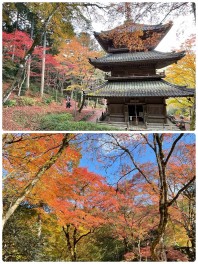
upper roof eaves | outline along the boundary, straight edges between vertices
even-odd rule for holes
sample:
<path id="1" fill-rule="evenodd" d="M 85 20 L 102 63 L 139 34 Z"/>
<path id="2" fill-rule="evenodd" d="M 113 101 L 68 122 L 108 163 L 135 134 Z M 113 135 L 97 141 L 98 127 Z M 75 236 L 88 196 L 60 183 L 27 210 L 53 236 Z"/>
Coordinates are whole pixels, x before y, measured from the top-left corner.
<path id="1" fill-rule="evenodd" d="M 163 24 L 152 25 L 138 24 L 131 21 L 127 21 L 122 25 L 108 31 L 94 32 L 94 35 L 97 40 L 101 46 L 107 53 L 111 53 L 113 34 L 119 34 L 125 32 L 132 33 L 136 31 L 141 30 L 143 31 L 143 36 L 147 36 L 147 37 L 152 33 L 154 32 L 162 34 L 161 35 L 157 42 L 153 45 L 146 47 L 149 50 L 153 50 L 167 33 L 173 25 L 172 22 L 163 25 Z"/>

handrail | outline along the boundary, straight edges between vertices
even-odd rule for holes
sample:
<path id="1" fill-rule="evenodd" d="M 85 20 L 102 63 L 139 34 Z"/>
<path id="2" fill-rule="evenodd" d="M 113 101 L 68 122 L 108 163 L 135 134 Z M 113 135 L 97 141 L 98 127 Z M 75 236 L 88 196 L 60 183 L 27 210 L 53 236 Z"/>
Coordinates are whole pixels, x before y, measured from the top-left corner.
<path id="1" fill-rule="evenodd" d="M 132 74 L 125 76 L 119 76 L 121 75 L 117 76 L 112 76 L 109 74 L 105 74 L 105 79 L 112 79 L 110 78 L 114 79 L 112 78 L 117 79 L 115 78 L 119 79 L 123 78 L 121 79 L 134 78 L 140 78 L 149 77 L 154 78 L 161 77 L 165 77 L 165 73 L 161 72 L 163 73 L 155 74 L 146 74 L 144 75 Z"/>

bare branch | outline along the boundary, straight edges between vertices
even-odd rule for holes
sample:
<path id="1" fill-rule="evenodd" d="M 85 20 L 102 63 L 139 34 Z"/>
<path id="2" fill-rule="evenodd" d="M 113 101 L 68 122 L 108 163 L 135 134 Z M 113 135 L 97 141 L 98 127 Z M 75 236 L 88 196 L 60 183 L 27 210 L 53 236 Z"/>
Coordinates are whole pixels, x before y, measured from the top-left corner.
<path id="1" fill-rule="evenodd" d="M 175 140 L 173 143 L 171 148 L 169 152 L 165 161 L 165 165 L 168 163 L 169 159 L 171 156 L 173 152 L 178 141 L 183 137 L 184 133 L 181 133 Z"/>
<path id="2" fill-rule="evenodd" d="M 191 183 L 195 181 L 195 175 L 190 181 L 181 188 L 173 199 L 169 202 L 168 203 L 168 207 L 172 205 L 177 199 L 182 192 L 188 188 Z"/>
<path id="3" fill-rule="evenodd" d="M 111 134 L 111 136 L 116 142 L 117 146 L 119 146 L 121 150 L 122 149 L 126 154 L 127 152 L 127 154 L 131 160 L 136 170 L 138 170 L 139 173 L 143 176 L 147 183 L 149 183 L 152 187 L 153 191 L 156 192 L 156 191 L 152 183 L 141 169 L 136 163 L 134 158 L 130 151 L 125 147 L 121 145 L 113 134 Z"/>

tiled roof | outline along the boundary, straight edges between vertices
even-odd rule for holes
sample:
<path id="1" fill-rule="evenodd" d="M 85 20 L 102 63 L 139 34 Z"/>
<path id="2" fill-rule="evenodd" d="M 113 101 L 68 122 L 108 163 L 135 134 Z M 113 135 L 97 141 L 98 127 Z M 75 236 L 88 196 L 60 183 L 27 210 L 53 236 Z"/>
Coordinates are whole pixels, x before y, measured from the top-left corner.
<path id="1" fill-rule="evenodd" d="M 131 21 L 126 21 L 125 23 L 120 26 L 117 26 L 116 28 L 109 30 L 105 31 L 101 31 L 101 33 L 95 32 L 93 33 L 96 35 L 98 35 L 102 33 L 104 34 L 108 34 L 113 31 L 121 32 L 123 31 L 134 32 L 141 29 L 141 30 L 146 31 L 166 30 L 172 27 L 172 22 L 166 23 L 168 24 L 163 24 L 151 25 L 141 24 L 135 23 Z"/>
<path id="2" fill-rule="evenodd" d="M 140 30 L 142 30 L 147 37 L 153 32 L 157 32 L 161 34 L 161 36 L 158 40 L 154 46 L 153 45 L 153 44 L 146 48 L 149 48 L 149 50 L 153 49 L 157 46 L 161 39 L 165 36 L 172 26 L 172 22 L 166 23 L 168 24 L 148 25 L 134 23 L 133 21 L 127 21 L 122 25 L 118 26 L 115 28 L 107 31 L 95 32 L 94 31 L 94 36 L 105 51 L 108 52 L 108 48 L 111 47 L 112 41 L 112 33 L 118 34 L 121 33 L 126 32 L 131 33 Z"/>
<path id="3" fill-rule="evenodd" d="M 90 63 L 97 67 L 97 66 L 104 65 L 111 65 L 119 63 L 120 65 L 124 63 L 135 63 L 135 64 L 143 62 L 146 63 L 153 62 L 157 63 L 160 62 L 160 66 L 166 64 L 164 65 L 168 65 L 170 64 L 166 61 L 174 60 L 176 61 L 180 59 L 185 56 L 185 52 L 184 51 L 176 53 L 177 52 L 166 52 L 152 51 L 149 51 L 145 52 L 137 52 L 127 53 L 109 54 L 105 56 L 100 58 L 90 59 Z"/>
<path id="4" fill-rule="evenodd" d="M 105 98 L 110 97 L 179 97 L 194 96 L 194 89 L 190 89 L 185 87 L 186 86 L 179 86 L 171 84 L 163 80 L 155 80 L 139 81 L 135 80 L 137 81 L 122 81 L 124 82 L 109 81 L 100 86 L 93 90 L 87 93 L 88 97 L 101 97 Z"/>

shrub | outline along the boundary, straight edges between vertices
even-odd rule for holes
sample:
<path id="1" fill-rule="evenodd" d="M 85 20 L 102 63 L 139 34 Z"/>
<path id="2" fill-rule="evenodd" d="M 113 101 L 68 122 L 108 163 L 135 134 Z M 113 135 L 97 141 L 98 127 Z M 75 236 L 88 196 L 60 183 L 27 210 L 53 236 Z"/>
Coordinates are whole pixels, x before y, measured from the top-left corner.
<path id="1" fill-rule="evenodd" d="M 52 131 L 54 130 L 59 131 L 103 131 L 103 130 L 107 131 L 117 130 L 116 128 L 105 125 L 102 125 L 88 122 L 82 121 L 77 122 L 73 121 L 73 119 L 72 115 L 68 113 L 63 113 L 65 114 L 51 114 L 47 115 L 42 118 L 40 123 L 39 130 Z"/>
<path id="2" fill-rule="evenodd" d="M 21 96 L 18 101 L 18 105 L 21 106 L 31 106 L 35 105 L 36 102 L 35 99 L 31 98 L 32 97 Z"/>
<path id="3" fill-rule="evenodd" d="M 11 106 L 16 106 L 17 104 L 16 100 L 7 100 L 4 104 L 4 106 L 13 107 Z"/>
<path id="4" fill-rule="evenodd" d="M 73 120 L 73 118 L 71 114 L 67 113 L 62 113 L 64 114 L 49 114 L 44 116 L 41 120 L 40 126 L 40 130 L 60 130 L 56 128 L 61 124 L 72 120 Z"/>
<path id="5" fill-rule="evenodd" d="M 82 121 L 88 121 L 86 120 L 92 116 L 92 113 L 89 114 L 84 116 L 81 120 Z"/>
<path id="6" fill-rule="evenodd" d="M 53 101 L 54 101 L 53 98 L 49 97 L 50 98 L 43 98 L 43 102 L 48 105 Z"/>

